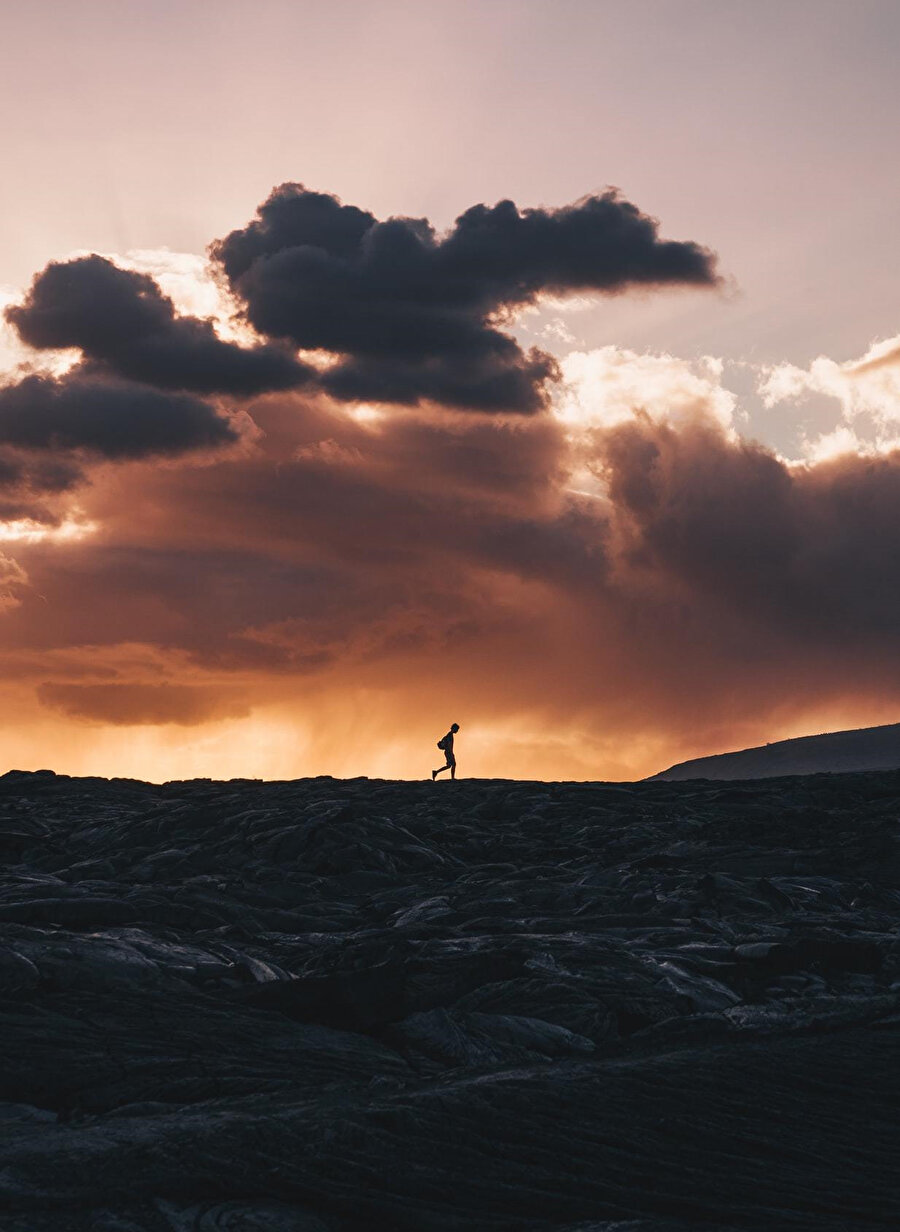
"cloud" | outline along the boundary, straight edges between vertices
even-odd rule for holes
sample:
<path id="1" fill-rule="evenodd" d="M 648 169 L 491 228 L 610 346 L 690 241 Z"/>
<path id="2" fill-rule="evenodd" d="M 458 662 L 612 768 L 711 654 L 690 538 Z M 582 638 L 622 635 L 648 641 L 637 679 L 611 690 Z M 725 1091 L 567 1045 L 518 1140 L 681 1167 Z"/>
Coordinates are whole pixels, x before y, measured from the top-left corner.
<path id="1" fill-rule="evenodd" d="M 206 402 L 186 394 L 159 391 L 129 382 L 100 380 L 77 369 L 61 378 L 34 375 L 0 389 L 0 444 L 33 451 L 82 451 L 104 459 L 123 460 L 155 455 L 172 457 L 192 450 L 221 448 L 240 439 L 235 425 Z M 56 457 L 44 468 L 45 488 L 68 484 L 74 476 L 65 458 Z"/>
<path id="2" fill-rule="evenodd" d="M 588 351 L 571 351 L 561 360 L 562 386 L 554 401 L 555 412 L 575 428 L 611 427 L 632 420 L 638 408 L 655 421 L 675 422 L 695 419 L 700 406 L 726 429 L 732 429 L 736 411 L 736 396 L 721 385 L 722 362 L 709 355 L 693 362 L 668 355 L 642 354 L 612 345 Z"/>
<path id="3" fill-rule="evenodd" d="M 840 410 L 840 421 L 837 428 L 806 441 L 805 457 L 814 459 L 832 455 L 840 449 L 864 452 L 889 452 L 900 446 L 900 338 L 894 337 L 873 344 L 860 359 L 841 363 L 826 356 L 819 356 L 806 368 L 787 363 L 766 367 L 760 376 L 759 391 L 767 407 L 782 403 L 800 403 L 811 395 L 823 395 L 838 402 Z"/>
<path id="4" fill-rule="evenodd" d="M 316 373 L 279 345 L 244 347 L 220 339 L 210 321 L 176 314 L 173 302 L 149 275 L 121 268 L 104 257 L 95 254 L 49 265 L 35 278 L 22 303 L 5 308 L 5 317 L 26 344 L 37 349 L 78 348 L 96 370 L 163 389 L 248 396 L 265 391 L 293 388 L 308 383 Z"/>
<path id="5" fill-rule="evenodd" d="M 83 467 L 71 458 L 42 456 L 0 447 L 0 538 L 18 538 L 30 531 L 34 533 L 46 533 L 52 528 L 59 528 L 67 519 L 67 498 L 85 479 Z"/>
<path id="6" fill-rule="evenodd" d="M 208 688 L 173 684 L 140 684 L 134 683 L 80 684 L 49 682 L 39 686 L 38 695 L 41 703 L 74 718 L 115 726 L 175 724 L 181 726 L 195 726 L 228 718 L 243 717 L 249 713 L 248 706 L 232 695 Z"/>
<path id="7" fill-rule="evenodd" d="M 546 383 L 559 375 L 553 358 L 535 348 L 526 353 L 499 325 L 511 311 L 536 302 L 539 297 L 618 292 L 632 286 L 684 285 L 711 286 L 717 282 L 714 255 L 695 244 L 660 240 L 657 223 L 612 190 L 560 209 L 519 209 L 510 201 L 468 209 L 442 237 L 425 219 L 393 218 L 381 222 L 370 213 L 295 184 L 284 184 L 272 193 L 249 224 L 213 244 L 211 250 L 256 330 L 269 337 L 290 340 L 300 348 L 328 352 L 337 360 L 321 377 L 324 389 L 339 399 L 414 404 L 430 401 L 464 409 L 532 413 L 546 404 Z"/>
<path id="8" fill-rule="evenodd" d="M 900 368 L 900 338 L 894 337 L 889 339 L 873 344 L 865 356 L 850 367 L 851 374 L 858 377 L 888 368 Z"/>
<path id="9" fill-rule="evenodd" d="M 18 606 L 22 601 L 22 592 L 29 583 L 28 575 L 16 560 L 0 552 L 0 613 Z"/>

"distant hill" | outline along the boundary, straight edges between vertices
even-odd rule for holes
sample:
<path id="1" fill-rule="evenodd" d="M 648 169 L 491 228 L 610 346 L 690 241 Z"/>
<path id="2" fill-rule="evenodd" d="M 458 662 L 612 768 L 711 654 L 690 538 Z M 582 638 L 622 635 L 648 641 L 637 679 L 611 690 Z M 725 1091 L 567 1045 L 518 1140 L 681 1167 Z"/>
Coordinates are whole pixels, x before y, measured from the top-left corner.
<path id="1" fill-rule="evenodd" d="M 651 777 L 655 780 L 678 781 L 693 779 L 733 780 L 770 778 L 779 776 L 895 769 L 900 768 L 900 723 L 870 728 L 851 730 L 785 740 L 739 751 L 690 760 L 673 766 Z"/>

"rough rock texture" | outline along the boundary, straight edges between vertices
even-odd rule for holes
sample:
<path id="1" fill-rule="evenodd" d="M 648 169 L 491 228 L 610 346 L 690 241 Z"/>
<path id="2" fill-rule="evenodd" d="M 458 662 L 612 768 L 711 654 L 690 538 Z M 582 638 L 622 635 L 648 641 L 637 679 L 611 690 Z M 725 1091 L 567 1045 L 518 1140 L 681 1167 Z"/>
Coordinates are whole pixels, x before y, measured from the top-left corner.
<path id="1" fill-rule="evenodd" d="M 678 764 L 653 776 L 651 781 L 683 781 L 699 779 L 742 780 L 833 772 L 855 772 L 900 769 L 900 723 L 790 739 L 733 752 L 695 759 Z"/>
<path id="2" fill-rule="evenodd" d="M 729 785 L 330 781 L 147 784 L 12 773 L 0 779 L 0 1028 L 3 1042 L 0 1102 L 0 1226 L 4 1232 L 446 1232 L 451 1229 L 574 1232 L 684 1232 L 689 1229 L 885 1229 L 897 1227 L 900 1090 L 900 773 L 830 776 Z"/>

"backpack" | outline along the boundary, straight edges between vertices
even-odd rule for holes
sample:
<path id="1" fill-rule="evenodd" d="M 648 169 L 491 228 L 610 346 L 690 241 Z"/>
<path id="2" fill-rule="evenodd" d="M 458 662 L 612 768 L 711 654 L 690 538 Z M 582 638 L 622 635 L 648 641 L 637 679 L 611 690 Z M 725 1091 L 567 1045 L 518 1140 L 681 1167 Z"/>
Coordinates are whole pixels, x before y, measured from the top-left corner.
<path id="1" fill-rule="evenodd" d="M 445 752 L 446 748 L 446 736 L 437 741 L 437 748 Z"/>

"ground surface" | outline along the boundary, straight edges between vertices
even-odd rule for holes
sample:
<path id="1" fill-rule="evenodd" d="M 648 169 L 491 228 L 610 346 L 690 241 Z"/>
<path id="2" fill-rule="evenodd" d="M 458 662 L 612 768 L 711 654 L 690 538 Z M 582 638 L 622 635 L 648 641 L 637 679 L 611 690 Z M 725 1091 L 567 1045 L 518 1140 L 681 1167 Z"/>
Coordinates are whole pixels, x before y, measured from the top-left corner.
<path id="1" fill-rule="evenodd" d="M 723 783 L 608 785 L 332 781 L 143 784 L 16 774 L 0 779 L 0 1039 L 0 1203 L 2 1232 L 446 1232 L 451 1229 L 574 1232 L 683 1232 L 687 1229 L 895 1229 L 898 1209 L 898 1091 L 900 1087 L 900 773 Z"/>

